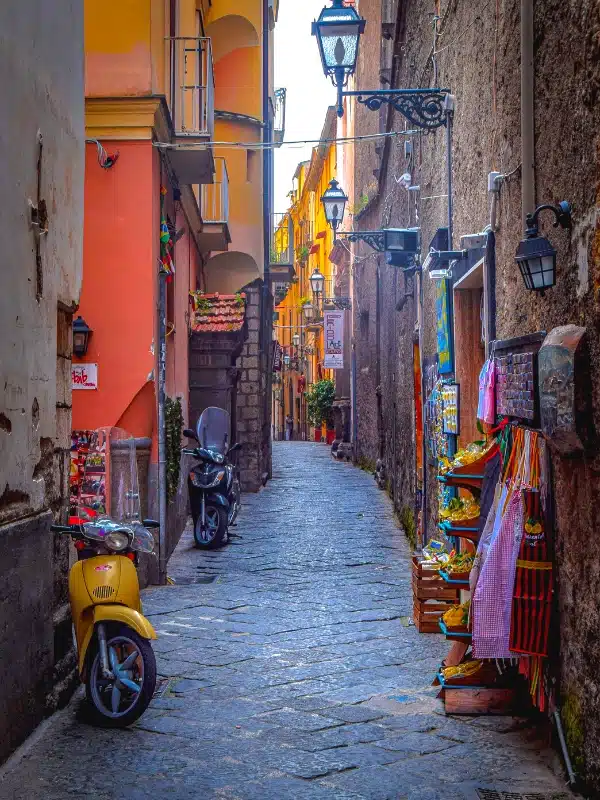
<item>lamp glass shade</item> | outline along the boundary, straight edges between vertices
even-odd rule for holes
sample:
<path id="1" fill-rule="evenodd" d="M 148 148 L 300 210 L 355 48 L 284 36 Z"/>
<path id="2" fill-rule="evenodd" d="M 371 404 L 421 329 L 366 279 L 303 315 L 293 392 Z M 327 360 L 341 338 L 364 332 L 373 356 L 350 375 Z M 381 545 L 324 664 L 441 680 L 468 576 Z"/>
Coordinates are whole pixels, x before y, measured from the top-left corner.
<path id="1" fill-rule="evenodd" d="M 72 325 L 73 333 L 73 353 L 78 357 L 82 357 L 86 355 L 92 330 L 81 316 L 78 316 Z"/>
<path id="2" fill-rule="evenodd" d="M 556 279 L 556 252 L 548 240 L 539 236 L 534 236 L 522 240 L 517 250 L 516 258 L 526 289 L 533 291 L 543 291 L 555 285 Z"/>
<path id="3" fill-rule="evenodd" d="M 293 345 L 296 347 L 298 347 L 300 342 L 300 335 L 297 333 L 295 333 L 292 338 Z"/>
<path id="4" fill-rule="evenodd" d="M 311 302 L 304 304 L 303 309 L 303 313 L 306 320 L 310 321 L 313 317 L 314 313 L 314 308 Z"/>
<path id="5" fill-rule="evenodd" d="M 287 353 L 283 358 L 284 364 L 287 366 L 289 366 L 291 360 L 289 355 Z"/>
<path id="6" fill-rule="evenodd" d="M 336 76 L 341 74 L 342 80 L 348 75 L 354 73 L 357 61 L 360 37 L 365 28 L 365 22 L 353 7 L 344 7 L 341 0 L 334 0 L 333 6 L 324 8 L 321 13 L 318 20 L 312 24 L 312 34 L 316 36 L 322 63 L 323 70 L 326 76 L 332 75 Z"/>
<path id="7" fill-rule="evenodd" d="M 323 195 L 321 199 L 324 209 L 326 219 L 328 224 L 335 230 L 338 228 L 344 217 L 346 204 L 348 199 L 343 190 L 334 178 L 330 183 L 328 188 Z"/>
<path id="8" fill-rule="evenodd" d="M 318 268 L 315 268 L 310 278 L 311 287 L 314 294 L 318 295 L 322 294 L 324 287 L 325 279 L 324 275 L 320 272 Z"/>

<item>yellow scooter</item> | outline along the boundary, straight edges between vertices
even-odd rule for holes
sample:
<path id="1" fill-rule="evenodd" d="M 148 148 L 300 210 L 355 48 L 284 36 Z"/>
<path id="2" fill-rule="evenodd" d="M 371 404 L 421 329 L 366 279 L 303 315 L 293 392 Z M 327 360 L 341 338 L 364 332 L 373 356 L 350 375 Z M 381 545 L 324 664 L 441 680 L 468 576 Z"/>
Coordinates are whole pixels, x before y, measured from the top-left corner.
<path id="1" fill-rule="evenodd" d="M 156 663 L 150 640 L 157 638 L 151 623 L 143 616 L 136 565 L 140 552 L 154 553 L 154 539 L 148 528 L 159 527 L 153 520 L 141 520 L 135 441 L 129 434 L 116 427 L 96 431 L 88 445 L 81 473 L 78 477 L 76 495 L 72 497 L 73 515 L 68 526 L 52 525 L 52 532 L 68 534 L 72 537 L 78 556 L 70 571 L 69 588 L 72 616 L 78 650 L 78 667 L 96 723 L 111 727 L 124 727 L 131 724 L 145 711 L 153 696 L 156 685 Z"/>

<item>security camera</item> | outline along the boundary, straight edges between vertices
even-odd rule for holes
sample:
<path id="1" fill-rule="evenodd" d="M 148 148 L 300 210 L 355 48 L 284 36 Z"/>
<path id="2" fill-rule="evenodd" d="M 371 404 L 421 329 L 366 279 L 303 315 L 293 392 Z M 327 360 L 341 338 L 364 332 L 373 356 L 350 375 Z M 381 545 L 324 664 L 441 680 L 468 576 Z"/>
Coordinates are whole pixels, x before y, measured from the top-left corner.
<path id="1" fill-rule="evenodd" d="M 407 190 L 411 186 L 412 182 L 412 177 L 410 173 L 406 171 L 400 178 L 396 180 L 397 183 L 403 185 Z"/>

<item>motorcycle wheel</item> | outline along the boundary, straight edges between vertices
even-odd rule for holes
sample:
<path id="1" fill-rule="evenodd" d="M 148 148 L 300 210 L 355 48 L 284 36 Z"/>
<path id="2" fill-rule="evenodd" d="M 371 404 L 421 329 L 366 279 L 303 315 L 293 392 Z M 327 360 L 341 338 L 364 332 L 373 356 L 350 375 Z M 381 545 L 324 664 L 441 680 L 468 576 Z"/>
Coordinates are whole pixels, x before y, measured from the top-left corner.
<path id="1" fill-rule="evenodd" d="M 209 550 L 215 549 L 223 545 L 227 531 L 228 523 L 226 510 L 221 506 L 214 505 L 207 503 L 205 509 L 206 526 L 203 529 L 201 517 L 199 516 L 194 525 L 194 538 L 196 546 L 200 549 Z"/>
<path id="2" fill-rule="evenodd" d="M 238 517 L 241 506 L 241 497 L 240 486 L 238 478 L 234 476 L 233 485 L 233 500 L 230 511 L 228 523 L 229 526 L 233 525 Z"/>
<path id="3" fill-rule="evenodd" d="M 111 668 L 116 675 L 116 679 L 107 679 L 102 674 L 98 644 L 96 639 L 88 661 L 86 688 L 86 694 L 92 710 L 94 723 L 102 727 L 124 728 L 136 721 L 146 710 L 155 692 L 157 675 L 155 655 L 149 642 L 127 626 L 114 624 L 107 628 L 107 644 Z"/>

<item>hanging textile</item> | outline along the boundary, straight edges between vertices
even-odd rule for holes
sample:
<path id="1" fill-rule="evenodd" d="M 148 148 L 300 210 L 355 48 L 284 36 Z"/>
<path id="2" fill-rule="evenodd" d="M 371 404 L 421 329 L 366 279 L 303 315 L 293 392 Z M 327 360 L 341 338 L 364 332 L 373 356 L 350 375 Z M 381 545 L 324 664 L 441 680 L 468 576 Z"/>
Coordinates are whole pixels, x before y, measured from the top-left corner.
<path id="1" fill-rule="evenodd" d="M 477 416 L 478 419 L 490 425 L 495 424 L 496 408 L 495 395 L 496 373 L 496 366 L 495 359 L 492 357 L 485 362 L 479 376 L 479 394 Z"/>
<path id="2" fill-rule="evenodd" d="M 512 603 L 516 564 L 522 530 L 523 502 L 521 492 L 513 487 L 507 491 L 506 504 L 499 503 L 499 511 L 504 511 L 497 534 L 491 543 L 487 557 L 481 569 L 473 600 L 473 654 L 475 658 L 491 658 L 496 659 L 515 658 L 509 647 L 510 641 Z"/>
<path id="3" fill-rule="evenodd" d="M 524 501 L 523 536 L 516 566 L 516 576 L 514 589 L 511 634 L 511 650 L 521 653 L 544 656 L 548 655 L 549 634 L 551 619 L 553 584 L 553 565 L 551 559 L 544 512 L 542 506 L 542 494 L 540 490 L 541 460 L 539 436 L 532 434 L 531 458 L 532 462 L 531 489 L 525 489 L 523 493 Z"/>
<path id="4" fill-rule="evenodd" d="M 161 211 L 160 234 L 160 255 L 161 271 L 167 274 L 167 281 L 171 281 L 175 271 L 175 267 L 172 256 L 174 248 L 172 237 L 169 228 L 164 209 L 164 202 L 167 192 L 167 188 L 161 185 Z"/>

